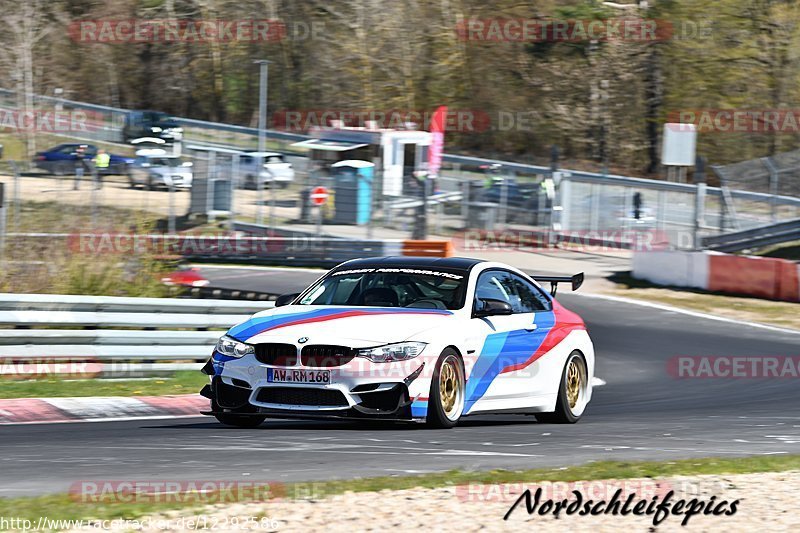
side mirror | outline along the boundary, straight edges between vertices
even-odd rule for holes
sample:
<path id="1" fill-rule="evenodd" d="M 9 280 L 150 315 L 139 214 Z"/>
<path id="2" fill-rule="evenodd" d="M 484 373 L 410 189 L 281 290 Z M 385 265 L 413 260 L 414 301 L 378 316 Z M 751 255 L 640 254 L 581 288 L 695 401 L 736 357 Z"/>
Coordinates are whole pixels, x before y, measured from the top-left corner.
<path id="1" fill-rule="evenodd" d="M 502 300 L 485 298 L 487 299 L 478 299 L 479 305 L 473 312 L 473 317 L 480 318 L 491 316 L 509 315 L 513 314 L 513 310 L 510 304 Z"/>
<path id="2" fill-rule="evenodd" d="M 275 307 L 279 307 L 289 305 L 300 293 L 290 293 L 288 294 L 283 294 L 277 297 L 275 303 Z"/>

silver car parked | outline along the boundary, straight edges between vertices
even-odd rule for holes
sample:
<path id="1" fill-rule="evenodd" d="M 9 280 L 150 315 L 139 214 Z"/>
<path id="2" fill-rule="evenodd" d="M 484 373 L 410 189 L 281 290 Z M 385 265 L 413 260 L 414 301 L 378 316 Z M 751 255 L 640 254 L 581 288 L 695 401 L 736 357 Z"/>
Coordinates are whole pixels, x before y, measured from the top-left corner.
<path id="1" fill-rule="evenodd" d="M 168 154 L 165 150 L 157 149 L 138 150 L 134 162 L 129 168 L 128 176 L 131 188 L 141 187 L 151 190 L 162 188 L 190 189 L 193 181 L 192 163 L 183 161 L 180 157 Z"/>
<path id="2" fill-rule="evenodd" d="M 279 188 L 286 188 L 294 179 L 294 170 L 292 164 L 288 162 L 283 154 L 272 152 L 248 152 L 241 155 L 239 161 L 239 177 L 237 181 L 238 187 L 249 189 L 256 189 L 258 185 L 256 178 L 257 174 L 261 181 L 261 188 L 270 188 L 274 185 Z M 259 173 L 258 164 L 259 159 L 264 163 Z"/>

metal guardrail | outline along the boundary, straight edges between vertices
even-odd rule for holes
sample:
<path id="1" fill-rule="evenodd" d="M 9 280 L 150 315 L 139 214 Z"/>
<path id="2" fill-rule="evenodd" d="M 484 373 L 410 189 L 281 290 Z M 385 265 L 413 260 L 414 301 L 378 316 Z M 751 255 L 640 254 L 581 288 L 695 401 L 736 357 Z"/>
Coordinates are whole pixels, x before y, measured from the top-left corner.
<path id="1" fill-rule="evenodd" d="M 221 313 L 232 314 L 251 314 L 264 309 L 264 304 L 222 300 L 199 300 L 156 298 L 133 298 L 106 296 L 20 294 L 0 293 L 0 311 L 15 310 L 36 311 L 109 312 L 140 313 L 153 314 L 163 313 L 212 315 Z"/>
<path id="2" fill-rule="evenodd" d="M 741 231 L 705 237 L 701 240 L 704 248 L 711 250 L 723 252 L 732 252 L 761 247 L 793 241 L 800 240 L 800 219 L 794 219 L 789 221 L 757 227 Z"/>
<path id="3" fill-rule="evenodd" d="M 380 239 L 370 240 L 359 240 L 331 237 L 310 237 L 299 235 L 288 237 L 255 237 L 228 235 L 209 236 L 155 234 L 136 236 L 142 244 L 147 244 L 161 256 L 179 257 L 188 260 L 208 263 L 245 262 L 249 264 L 282 265 L 316 267 L 332 267 L 350 259 L 362 257 L 379 257 L 387 255 L 401 255 L 405 241 Z M 77 251 L 88 254 L 104 252 L 102 246 L 93 244 L 93 234 L 8 233 L 8 241 L 35 239 L 63 239 Z M 236 229 L 240 231 L 257 231 L 260 227 L 252 225 L 237 224 Z M 278 295 L 264 295 L 252 292 L 254 299 L 271 300 Z M 169 312 L 162 312 L 161 317 L 165 320 L 169 319 Z M 0 323 L 3 323 L 2 304 L 0 300 Z M 200 291 L 200 296 L 208 295 L 211 289 Z M 212 317 L 205 317 L 205 321 L 211 321 Z M 225 292 L 218 289 L 220 297 Z M 40 320 L 49 320 L 45 315 Z M 210 325 L 196 327 L 215 327 Z M 121 316 L 122 321 L 129 319 Z M 239 291 L 246 295 L 248 291 Z M 109 249 L 105 252 L 115 252 Z"/>
<path id="4" fill-rule="evenodd" d="M 0 360 L 58 359 L 109 362 L 165 361 L 172 362 L 184 361 L 201 362 L 208 358 L 220 331 L 207 331 L 211 329 L 223 330 L 246 319 L 254 313 L 274 306 L 274 302 L 254 302 L 215 300 L 196 300 L 46 295 L 0 294 L 0 329 L 0 345 Z M 71 329 L 34 329 L 66 326 Z M 164 371 L 163 365 L 154 370 Z M 124 330 L 112 328 L 133 328 Z"/>

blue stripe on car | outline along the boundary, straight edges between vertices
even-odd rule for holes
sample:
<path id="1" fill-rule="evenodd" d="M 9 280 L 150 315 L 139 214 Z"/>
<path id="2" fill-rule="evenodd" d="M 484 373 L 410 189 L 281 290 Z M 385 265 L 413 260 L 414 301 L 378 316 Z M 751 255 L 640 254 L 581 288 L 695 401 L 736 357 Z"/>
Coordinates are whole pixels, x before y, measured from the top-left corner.
<path id="1" fill-rule="evenodd" d="M 464 411 L 466 415 L 478 400 L 482 398 L 495 378 L 500 375 L 506 367 L 524 363 L 541 345 L 548 333 L 555 323 L 555 316 L 553 312 L 542 312 L 536 314 L 537 329 L 532 332 L 522 329 L 488 335 L 467 381 L 466 386 L 466 398 Z"/>
<path id="2" fill-rule="evenodd" d="M 223 355 L 215 350 L 212 355 L 212 364 L 214 369 L 215 375 L 221 375 L 224 367 L 224 363 L 231 360 L 236 359 L 235 357 Z"/>

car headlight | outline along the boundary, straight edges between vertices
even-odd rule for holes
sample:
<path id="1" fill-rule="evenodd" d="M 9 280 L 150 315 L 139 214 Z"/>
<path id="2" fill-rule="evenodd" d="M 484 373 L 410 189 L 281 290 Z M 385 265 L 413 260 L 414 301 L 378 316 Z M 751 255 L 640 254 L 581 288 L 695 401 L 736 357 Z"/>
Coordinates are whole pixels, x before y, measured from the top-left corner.
<path id="1" fill-rule="evenodd" d="M 393 362 L 411 359 L 417 357 L 424 349 L 427 343 L 417 342 L 403 342 L 370 348 L 358 349 L 356 356 L 366 358 L 374 362 Z"/>
<path id="2" fill-rule="evenodd" d="M 224 355 L 239 358 L 249 354 L 252 354 L 256 351 L 253 345 L 240 342 L 230 336 L 224 335 L 219 340 L 216 346 L 216 351 Z"/>

